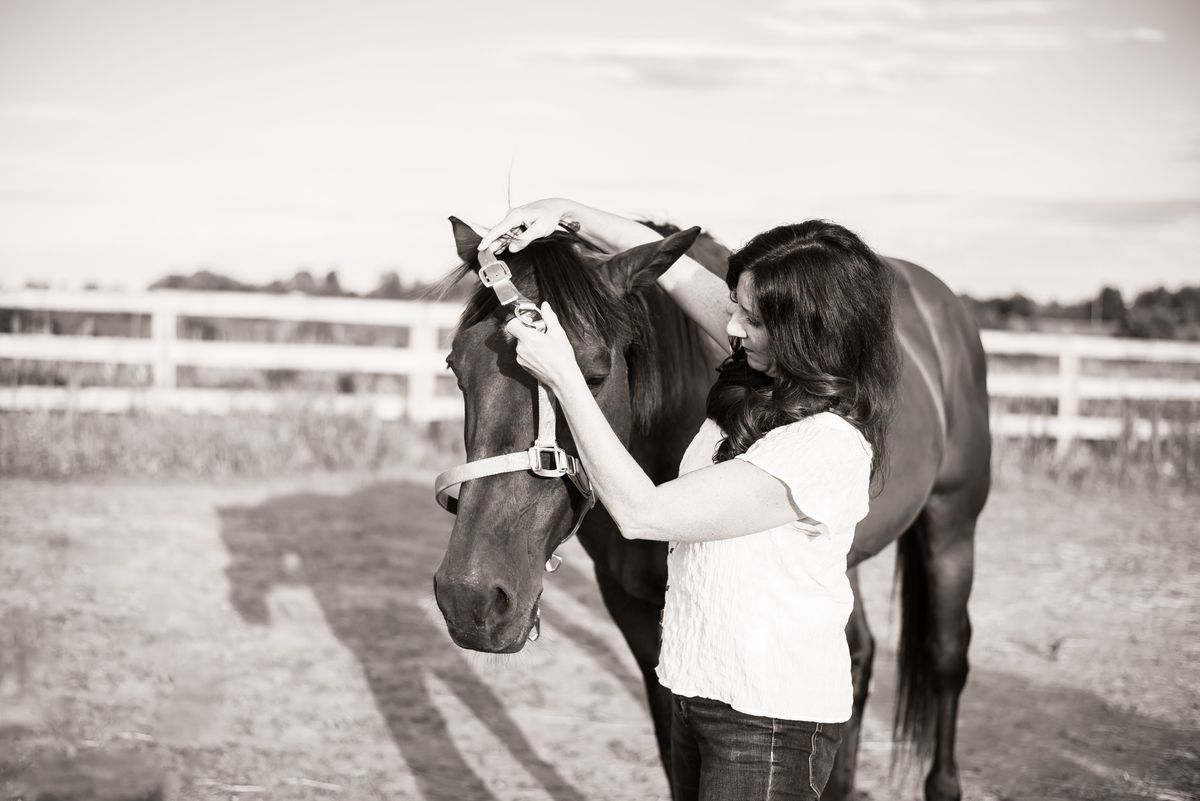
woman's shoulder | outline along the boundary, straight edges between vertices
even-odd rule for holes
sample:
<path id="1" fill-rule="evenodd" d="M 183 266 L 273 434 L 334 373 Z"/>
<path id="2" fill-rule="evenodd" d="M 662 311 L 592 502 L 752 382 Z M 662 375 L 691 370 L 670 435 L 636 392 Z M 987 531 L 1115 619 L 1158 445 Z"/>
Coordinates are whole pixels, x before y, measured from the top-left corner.
<path id="1" fill-rule="evenodd" d="M 736 458 L 750 462 L 787 484 L 796 505 L 810 518 L 831 525 L 860 520 L 866 513 L 872 456 L 869 444 L 854 425 L 835 414 L 824 413 L 803 418 L 770 430 Z"/>
<path id="2" fill-rule="evenodd" d="M 838 414 L 831 412 L 821 412 L 777 427 L 768 431 L 764 436 L 802 435 L 810 435 L 827 432 L 834 437 L 857 441 L 869 448 L 870 446 L 859 428 Z"/>

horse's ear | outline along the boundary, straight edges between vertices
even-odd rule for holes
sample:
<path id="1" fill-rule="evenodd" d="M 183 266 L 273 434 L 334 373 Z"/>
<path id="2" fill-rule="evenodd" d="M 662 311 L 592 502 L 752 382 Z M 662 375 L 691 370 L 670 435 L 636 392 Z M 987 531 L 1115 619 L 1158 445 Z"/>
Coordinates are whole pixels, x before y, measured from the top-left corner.
<path id="1" fill-rule="evenodd" d="M 612 256 L 609 260 L 607 266 L 617 285 L 628 291 L 653 284 L 657 278 L 675 263 L 693 244 L 701 233 L 700 227 L 693 227 L 670 234 L 662 239 L 640 245 Z"/>
<path id="2" fill-rule="evenodd" d="M 464 263 L 472 263 L 477 257 L 477 248 L 483 237 L 469 225 L 456 217 L 449 216 L 454 233 L 458 255 Z"/>

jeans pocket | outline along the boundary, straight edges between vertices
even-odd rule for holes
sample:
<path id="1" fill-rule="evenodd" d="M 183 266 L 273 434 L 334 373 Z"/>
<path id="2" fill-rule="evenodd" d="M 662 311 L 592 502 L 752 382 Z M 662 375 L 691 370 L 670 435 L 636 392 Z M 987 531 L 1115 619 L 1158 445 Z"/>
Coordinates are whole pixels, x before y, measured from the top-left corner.
<path id="1" fill-rule="evenodd" d="M 843 724 L 815 723 L 810 742 L 809 763 L 809 783 L 815 797 L 819 798 L 829 778 L 841 740 Z"/>

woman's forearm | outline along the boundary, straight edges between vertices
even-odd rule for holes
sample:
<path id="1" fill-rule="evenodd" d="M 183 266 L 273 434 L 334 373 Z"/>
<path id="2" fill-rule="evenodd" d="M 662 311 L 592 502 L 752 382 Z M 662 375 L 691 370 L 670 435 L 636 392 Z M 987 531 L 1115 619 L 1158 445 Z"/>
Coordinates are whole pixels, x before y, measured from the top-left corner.
<path id="1" fill-rule="evenodd" d="M 563 221 L 579 223 L 580 227 L 578 234 L 587 241 L 606 253 L 615 253 L 663 238 L 658 233 L 649 227 L 634 220 L 609 212 L 584 205 L 574 201 L 566 201 L 567 205 L 562 215 Z"/>
<path id="2" fill-rule="evenodd" d="M 724 352 L 729 353 L 729 344 L 725 329 L 732 312 L 733 305 L 724 281 L 687 255 L 681 257 L 657 279 L 657 283 L 667 292 L 686 314 L 702 328 Z M 607 253 L 615 253 L 663 238 L 656 231 L 641 223 L 612 213 L 586 206 L 575 201 L 564 201 L 563 221 L 580 223 L 578 235 Z"/>

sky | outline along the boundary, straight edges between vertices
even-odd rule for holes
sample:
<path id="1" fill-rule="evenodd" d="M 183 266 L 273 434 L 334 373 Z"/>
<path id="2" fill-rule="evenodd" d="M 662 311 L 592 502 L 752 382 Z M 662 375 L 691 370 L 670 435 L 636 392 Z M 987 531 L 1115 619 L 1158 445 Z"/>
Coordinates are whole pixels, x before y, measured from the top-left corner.
<path id="1" fill-rule="evenodd" d="M 558 195 L 621 213 L 703 227 L 732 248 L 773 225 L 821 216 L 849 226 L 880 252 L 922 263 L 958 291 L 983 296 L 1019 291 L 1039 299 L 1078 299 L 1109 283 L 1125 291 L 1200 282 L 1200 3 L 1192 0 L 802 0 L 447 3 L 363 0 L 0 0 L 0 287 L 36 280 L 67 288 L 90 282 L 135 290 L 166 274 L 210 269 L 254 282 L 337 269 L 344 286 L 365 292 L 388 270 L 410 279 L 432 279 L 455 265 L 450 214 L 487 227 L 510 205 Z"/>

